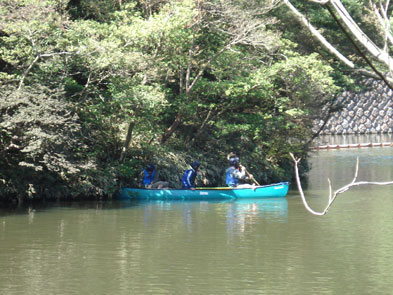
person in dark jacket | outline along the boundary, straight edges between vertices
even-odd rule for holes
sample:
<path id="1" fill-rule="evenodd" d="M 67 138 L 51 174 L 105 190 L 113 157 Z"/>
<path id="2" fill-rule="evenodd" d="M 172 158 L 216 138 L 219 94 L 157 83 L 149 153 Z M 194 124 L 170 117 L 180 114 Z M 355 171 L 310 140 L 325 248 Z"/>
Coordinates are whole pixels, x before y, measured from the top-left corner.
<path id="1" fill-rule="evenodd" d="M 196 186 L 195 185 L 195 181 L 200 165 L 201 164 L 197 161 L 195 161 L 190 164 L 191 168 L 185 171 L 185 172 L 182 178 L 182 188 L 185 189 L 190 189 L 194 190 Z"/>

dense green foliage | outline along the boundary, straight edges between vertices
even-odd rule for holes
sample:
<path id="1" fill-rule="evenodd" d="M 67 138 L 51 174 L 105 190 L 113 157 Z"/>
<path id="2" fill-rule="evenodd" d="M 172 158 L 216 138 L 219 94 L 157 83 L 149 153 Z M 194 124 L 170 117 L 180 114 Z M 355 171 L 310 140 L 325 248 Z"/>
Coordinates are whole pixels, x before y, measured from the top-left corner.
<path id="1" fill-rule="evenodd" d="M 147 162 L 154 162 L 160 168 L 160 175 L 177 188 L 183 172 L 193 158 L 201 161 L 201 177 L 209 185 L 222 185 L 227 153 L 236 152 L 249 170 L 262 183 L 291 179 L 292 171 L 288 151 L 304 154 L 312 134 L 312 120 L 322 117 L 340 89 L 337 82 L 341 79 L 329 64 L 318 55 L 304 50 L 305 40 L 291 40 L 289 32 L 283 34 L 287 20 L 274 17 L 277 8 L 264 1 L 170 1 L 16 0 L 0 3 L 0 165 L 0 198 L 25 198 L 100 197 L 111 196 L 123 185 L 136 185 L 138 173 Z"/>

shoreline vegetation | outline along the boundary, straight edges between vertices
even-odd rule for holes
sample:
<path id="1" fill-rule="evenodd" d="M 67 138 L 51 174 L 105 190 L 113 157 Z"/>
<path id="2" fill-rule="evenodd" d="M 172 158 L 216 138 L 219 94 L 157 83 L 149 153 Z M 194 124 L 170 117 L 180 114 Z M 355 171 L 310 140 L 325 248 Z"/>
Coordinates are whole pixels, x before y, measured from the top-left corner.
<path id="1" fill-rule="evenodd" d="M 262 184 L 293 180 L 293 166 L 289 152 L 305 160 L 299 163 L 300 176 L 304 177 L 308 171 L 307 152 L 313 139 L 319 134 L 312 129 L 314 120 L 325 121 L 343 105 L 336 100 L 339 93 L 356 85 L 354 77 L 340 64 L 328 58 L 327 53 L 311 44 L 306 32 L 281 1 L 261 2 L 202 1 L 74 0 L 17 0 L 0 2 L 0 204 L 20 203 L 25 201 L 111 199 L 121 187 L 134 187 L 138 185 L 138 175 L 147 163 L 154 163 L 159 170 L 160 177 L 175 188 L 180 186 L 180 177 L 194 159 L 201 163 L 199 185 L 220 186 L 224 184 L 224 172 L 228 165 L 226 157 L 231 152 L 237 154 L 250 173 Z M 328 16 L 313 9 L 309 15 L 343 45 L 343 50 L 350 50 L 349 41 L 337 36 L 337 25 L 327 24 Z"/>

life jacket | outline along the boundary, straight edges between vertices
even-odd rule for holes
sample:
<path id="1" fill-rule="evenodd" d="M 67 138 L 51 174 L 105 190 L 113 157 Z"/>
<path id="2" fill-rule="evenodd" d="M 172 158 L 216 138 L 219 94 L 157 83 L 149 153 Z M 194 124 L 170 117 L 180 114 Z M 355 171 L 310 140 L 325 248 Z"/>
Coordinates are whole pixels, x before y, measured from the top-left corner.
<path id="1" fill-rule="evenodd" d="M 151 184 L 153 182 L 155 175 L 155 170 L 152 171 L 150 175 L 149 176 L 149 172 L 145 169 L 143 169 L 143 186 L 145 186 Z"/>
<path id="2" fill-rule="evenodd" d="M 196 187 L 195 186 L 195 180 L 197 173 L 194 169 L 187 169 L 182 178 L 182 187 L 187 189 Z"/>
<path id="3" fill-rule="evenodd" d="M 233 177 L 233 172 L 237 169 L 234 167 L 229 167 L 226 171 L 226 183 L 228 186 L 235 187 L 238 185 L 239 181 L 239 179 L 235 177 Z"/>

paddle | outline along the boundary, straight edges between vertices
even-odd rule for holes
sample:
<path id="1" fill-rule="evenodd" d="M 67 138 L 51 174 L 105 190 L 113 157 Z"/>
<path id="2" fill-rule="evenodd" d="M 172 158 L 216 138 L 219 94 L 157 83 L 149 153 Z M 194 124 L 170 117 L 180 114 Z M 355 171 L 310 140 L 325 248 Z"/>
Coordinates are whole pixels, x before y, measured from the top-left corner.
<path id="1" fill-rule="evenodd" d="M 260 185 L 257 180 L 253 177 L 254 176 L 250 174 L 247 170 L 245 166 L 241 166 L 245 168 L 245 172 L 247 175 L 256 185 L 260 186 Z"/>

